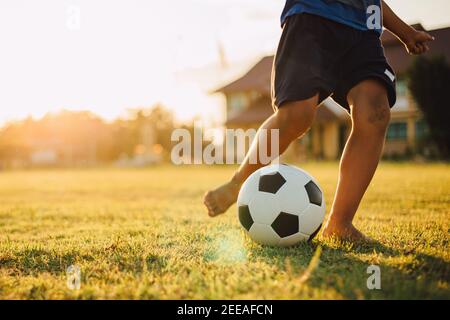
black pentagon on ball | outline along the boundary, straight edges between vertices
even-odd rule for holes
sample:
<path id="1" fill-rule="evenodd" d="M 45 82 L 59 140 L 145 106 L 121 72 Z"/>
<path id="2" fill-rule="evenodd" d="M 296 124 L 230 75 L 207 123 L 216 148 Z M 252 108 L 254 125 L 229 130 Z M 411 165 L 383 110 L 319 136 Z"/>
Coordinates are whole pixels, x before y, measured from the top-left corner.
<path id="1" fill-rule="evenodd" d="M 254 222 L 252 218 L 250 213 L 249 208 L 247 205 L 241 205 L 243 206 L 239 206 L 238 211 L 239 216 L 239 220 L 243 227 L 248 231 L 249 231 Z"/>
<path id="2" fill-rule="evenodd" d="M 261 192 L 265 192 L 274 194 L 278 192 L 278 191 L 286 182 L 285 178 L 278 172 L 277 172 L 273 174 L 269 174 L 261 176 L 259 182 L 259 191 Z"/>
<path id="3" fill-rule="evenodd" d="M 274 221 L 271 226 L 276 233 L 282 238 L 284 238 L 295 234 L 299 232 L 299 217 L 296 215 L 288 214 L 290 213 L 281 212 L 278 216 Z"/>
<path id="4" fill-rule="evenodd" d="M 312 180 L 306 184 L 305 187 L 310 203 L 320 206 L 321 206 L 322 202 L 322 193 L 318 186 L 317 186 Z"/>

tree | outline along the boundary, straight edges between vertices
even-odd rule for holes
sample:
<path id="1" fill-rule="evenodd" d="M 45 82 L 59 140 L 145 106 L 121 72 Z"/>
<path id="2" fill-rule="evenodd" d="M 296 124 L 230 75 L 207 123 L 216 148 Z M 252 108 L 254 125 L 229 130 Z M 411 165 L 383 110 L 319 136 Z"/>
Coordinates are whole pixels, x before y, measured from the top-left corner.
<path id="1" fill-rule="evenodd" d="M 440 154 L 443 158 L 448 160 L 450 157 L 450 99 L 450 65 L 446 60 L 444 56 L 436 56 L 432 58 L 417 57 L 408 72 L 409 84 L 409 88 L 419 108 L 422 112 L 425 120 L 429 128 L 430 136 L 439 149 Z"/>
<path id="2" fill-rule="evenodd" d="M 42 118 L 37 120 L 30 118 L 15 122 L 8 123 L 0 128 L 0 168 L 13 166 L 17 163 L 24 165 L 32 165 L 31 159 L 33 154 L 40 151 L 51 151 L 57 155 L 59 165 L 77 165 L 101 163 L 109 163 L 119 158 L 123 155 L 134 156 L 137 147 L 145 143 L 146 127 L 152 127 L 151 140 L 152 146 L 159 145 L 163 154 L 168 154 L 172 143 L 170 138 L 175 126 L 173 113 L 161 105 L 156 105 L 148 109 L 139 109 L 132 111 L 129 119 L 119 119 L 109 124 L 91 112 L 85 111 L 64 111 L 46 115 Z"/>
<path id="3" fill-rule="evenodd" d="M 165 150 L 170 151 L 172 145 L 171 136 L 172 132 L 175 128 L 175 122 L 173 113 L 160 104 L 156 104 L 150 111 L 149 116 L 150 121 L 155 124 L 156 134 L 156 142 L 162 146 Z"/>
<path id="4" fill-rule="evenodd" d="M 172 145 L 171 136 L 172 131 L 175 129 L 175 122 L 173 112 L 160 104 L 156 104 L 150 108 L 133 109 L 129 110 L 129 116 L 128 125 L 130 132 L 131 132 L 136 144 L 142 143 L 142 129 L 146 124 L 150 124 L 154 130 L 154 142 L 160 145 L 165 151 L 169 151 Z"/>

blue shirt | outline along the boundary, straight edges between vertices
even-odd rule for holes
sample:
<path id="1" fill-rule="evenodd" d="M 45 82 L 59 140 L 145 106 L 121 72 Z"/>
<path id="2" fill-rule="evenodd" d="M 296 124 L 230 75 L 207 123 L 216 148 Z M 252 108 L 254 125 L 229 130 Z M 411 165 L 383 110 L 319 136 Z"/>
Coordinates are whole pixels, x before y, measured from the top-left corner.
<path id="1" fill-rule="evenodd" d="M 287 0 L 281 18 L 282 26 L 288 17 L 296 14 L 307 13 L 316 15 L 347 25 L 356 29 L 365 31 L 370 30 L 374 30 L 381 34 L 382 30 L 381 4 L 381 0 Z M 374 4 L 377 8 L 372 7 Z"/>

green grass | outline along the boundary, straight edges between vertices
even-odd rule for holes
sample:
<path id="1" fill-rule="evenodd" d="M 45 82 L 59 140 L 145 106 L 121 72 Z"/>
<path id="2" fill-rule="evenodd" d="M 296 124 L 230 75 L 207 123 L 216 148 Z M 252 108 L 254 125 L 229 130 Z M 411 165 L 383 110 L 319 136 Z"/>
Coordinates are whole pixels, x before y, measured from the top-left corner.
<path id="1" fill-rule="evenodd" d="M 449 243 L 450 199 L 450 166 L 443 164 L 394 164 L 384 163 L 380 168 L 361 206 L 355 222 L 360 229 L 380 242 L 374 246 L 360 246 L 316 240 L 311 244 L 302 244 L 293 248 L 273 248 L 257 245 L 245 236 L 239 225 L 234 206 L 226 215 L 213 220 L 206 216 L 201 201 L 204 191 L 225 180 L 232 173 L 233 167 L 173 167 L 165 166 L 139 170 L 52 170 L 8 172 L 0 172 L 0 298 L 5 299 L 172 299 L 239 299 L 244 298 L 255 299 L 381 299 L 450 298 L 450 256 Z M 316 177 L 324 189 L 328 208 L 331 203 L 337 175 L 337 163 L 308 164 L 303 167 Z M 81 290 L 70 290 L 66 283 L 66 268 L 70 265 L 80 266 L 82 273 Z M 367 290 L 367 267 L 373 263 L 381 267 L 381 290 Z M 319 244 L 322 249 L 319 263 L 311 266 L 305 276 L 305 272 Z"/>

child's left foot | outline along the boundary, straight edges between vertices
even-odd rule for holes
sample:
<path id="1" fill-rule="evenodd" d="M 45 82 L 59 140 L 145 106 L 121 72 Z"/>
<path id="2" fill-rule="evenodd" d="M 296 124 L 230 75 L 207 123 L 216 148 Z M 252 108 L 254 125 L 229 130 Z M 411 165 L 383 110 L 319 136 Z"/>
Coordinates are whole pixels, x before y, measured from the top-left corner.
<path id="1" fill-rule="evenodd" d="M 238 195 L 240 188 L 240 186 L 232 181 L 230 181 L 217 188 L 206 193 L 204 197 L 204 203 L 207 208 L 209 216 L 214 217 L 227 211 L 230 206 L 234 204 L 237 200 Z"/>
<path id="2" fill-rule="evenodd" d="M 338 239 L 347 241 L 356 242 L 373 242 L 374 240 L 369 237 L 365 235 L 352 225 L 353 224 L 342 226 L 332 225 L 328 223 L 322 232 L 322 236 L 326 238 L 334 237 Z"/>

